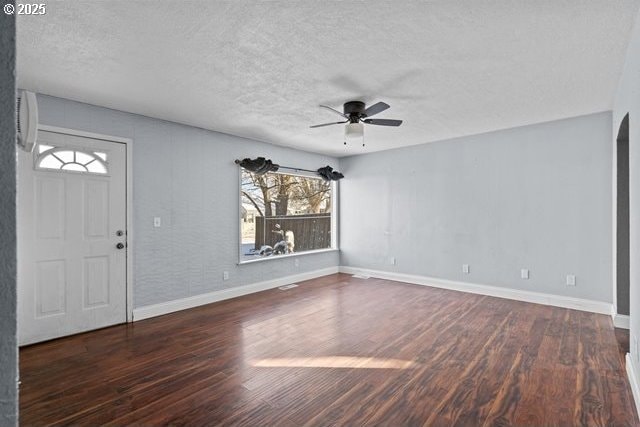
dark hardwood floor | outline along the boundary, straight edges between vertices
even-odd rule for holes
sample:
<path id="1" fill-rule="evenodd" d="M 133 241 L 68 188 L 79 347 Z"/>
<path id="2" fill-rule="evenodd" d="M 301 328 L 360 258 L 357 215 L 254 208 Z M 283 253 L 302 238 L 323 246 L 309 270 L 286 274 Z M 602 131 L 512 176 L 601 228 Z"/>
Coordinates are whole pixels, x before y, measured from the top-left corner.
<path id="1" fill-rule="evenodd" d="M 639 426 L 612 322 L 608 316 L 375 279 L 362 280 L 339 274 L 300 283 L 300 287 L 285 291 L 272 290 L 177 313 L 27 347 L 21 350 L 20 420 L 22 425 L 245 425 L 249 426 L 358 425 L 563 426 Z"/>

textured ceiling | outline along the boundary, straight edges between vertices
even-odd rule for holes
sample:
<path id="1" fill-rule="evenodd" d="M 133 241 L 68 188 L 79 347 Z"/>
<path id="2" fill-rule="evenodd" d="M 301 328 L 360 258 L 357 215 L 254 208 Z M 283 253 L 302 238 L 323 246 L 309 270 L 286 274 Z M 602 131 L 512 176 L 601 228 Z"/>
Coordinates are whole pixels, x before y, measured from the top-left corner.
<path id="1" fill-rule="evenodd" d="M 18 86 L 44 93 L 297 148 L 340 156 L 393 148 L 607 110 L 611 107 L 639 0 L 374 1 L 90 1 L 49 1 L 46 16 L 20 16 L 18 20 Z M 309 125 L 333 121 L 340 118 L 316 106 L 322 103 L 338 108 L 347 100 L 386 101 L 392 108 L 375 117 L 404 119 L 401 128 L 365 127 L 365 146 L 343 147 L 343 126 L 309 129 Z"/>

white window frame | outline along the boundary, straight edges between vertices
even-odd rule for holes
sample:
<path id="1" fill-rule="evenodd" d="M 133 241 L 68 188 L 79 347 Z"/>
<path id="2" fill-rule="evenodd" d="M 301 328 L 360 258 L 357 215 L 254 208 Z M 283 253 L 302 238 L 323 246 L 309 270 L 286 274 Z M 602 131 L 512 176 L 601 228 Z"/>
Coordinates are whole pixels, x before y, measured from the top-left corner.
<path id="1" fill-rule="evenodd" d="M 238 197 L 238 209 L 236 217 L 237 218 L 238 238 L 237 244 L 238 252 L 238 261 L 237 265 L 244 265 L 259 262 L 263 262 L 286 259 L 303 256 L 339 251 L 338 224 L 337 216 L 339 211 L 338 201 L 339 181 L 331 181 L 331 248 L 312 250 L 301 252 L 295 252 L 292 254 L 284 254 L 276 256 L 258 257 L 254 259 L 243 259 L 244 255 L 242 251 L 242 218 L 241 214 L 242 210 L 242 168 L 238 168 L 238 187 L 237 191 Z M 269 173 L 322 179 L 317 175 L 309 172 L 299 171 L 286 172 L 282 171 Z"/>

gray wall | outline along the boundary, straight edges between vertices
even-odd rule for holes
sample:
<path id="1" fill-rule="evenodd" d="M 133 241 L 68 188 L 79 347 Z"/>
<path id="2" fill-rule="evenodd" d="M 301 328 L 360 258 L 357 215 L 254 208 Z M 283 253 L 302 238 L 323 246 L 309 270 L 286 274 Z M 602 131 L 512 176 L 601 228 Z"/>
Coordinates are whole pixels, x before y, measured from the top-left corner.
<path id="1" fill-rule="evenodd" d="M 298 268 L 292 258 L 248 264 L 238 266 L 239 215 L 238 211 L 239 195 L 238 168 L 232 161 L 237 158 L 265 156 L 281 164 L 310 169 L 315 169 L 328 164 L 337 166 L 336 159 L 173 123 L 48 96 L 39 96 L 40 123 L 116 136 L 133 138 L 134 218 L 134 306 L 139 307 L 309 271 L 338 265 L 339 254 L 335 252 L 300 256 Z M 162 218 L 162 228 L 153 228 L 153 219 L 156 215 Z M 223 271 L 230 271 L 230 280 L 222 281 Z"/>
<path id="2" fill-rule="evenodd" d="M 635 24 L 628 47 L 625 64 L 615 98 L 613 113 L 613 123 L 611 135 L 611 151 L 616 152 L 616 139 L 619 127 L 625 115 L 629 112 L 629 189 L 630 199 L 629 203 L 630 239 L 630 286 L 629 307 L 630 311 L 631 359 L 635 366 L 635 374 L 640 376 L 640 354 L 635 344 L 640 335 L 640 175 L 640 81 L 638 77 L 640 73 L 640 13 L 636 18 Z M 636 377 L 636 382 L 640 382 L 640 377 Z"/>
<path id="3" fill-rule="evenodd" d="M 612 303 L 612 249 L 611 210 L 612 190 L 611 113 L 592 115 L 522 127 L 412 147 L 341 159 L 341 168 L 346 177 L 341 183 L 341 265 L 389 271 L 575 297 Z M 567 273 L 577 275 L 577 286 L 569 287 L 565 285 Z M 530 280 L 520 280 L 520 268 L 530 268 Z M 462 264 L 470 264 L 471 275 L 462 274 Z M 397 265 L 391 265 L 390 257 L 397 258 Z"/>
<path id="4" fill-rule="evenodd" d="M 14 16 L 1 13 L 0 18 L 0 170 L 0 251 L 0 425 L 7 426 L 17 424 L 17 368 L 16 311 L 16 223 L 15 204 L 16 198 L 15 147 L 15 22 Z"/>

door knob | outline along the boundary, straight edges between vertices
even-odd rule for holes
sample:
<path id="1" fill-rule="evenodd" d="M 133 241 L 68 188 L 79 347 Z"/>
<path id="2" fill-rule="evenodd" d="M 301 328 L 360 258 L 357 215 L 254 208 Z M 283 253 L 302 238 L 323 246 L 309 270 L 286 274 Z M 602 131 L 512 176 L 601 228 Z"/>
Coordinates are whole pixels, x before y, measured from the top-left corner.
<path id="1" fill-rule="evenodd" d="M 116 248 L 118 249 L 122 249 L 126 246 L 121 242 L 118 242 L 120 243 L 117 243 Z"/>

